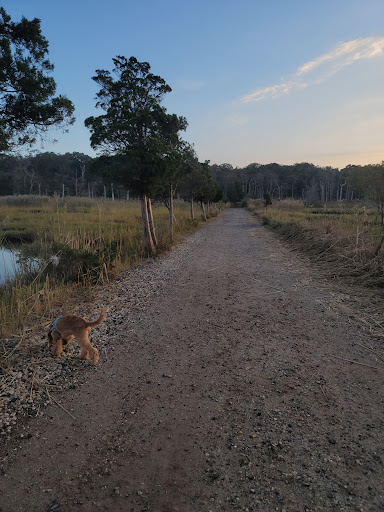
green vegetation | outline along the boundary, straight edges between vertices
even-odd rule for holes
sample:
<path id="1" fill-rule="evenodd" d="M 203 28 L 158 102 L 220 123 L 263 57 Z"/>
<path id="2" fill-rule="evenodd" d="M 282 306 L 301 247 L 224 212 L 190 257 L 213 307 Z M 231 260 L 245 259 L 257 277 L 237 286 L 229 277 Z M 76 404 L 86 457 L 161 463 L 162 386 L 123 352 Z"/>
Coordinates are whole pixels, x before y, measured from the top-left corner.
<path id="1" fill-rule="evenodd" d="M 70 100 L 61 95 L 54 97 L 56 90 L 56 83 L 50 74 L 55 67 L 47 60 L 48 48 L 48 42 L 41 33 L 40 19 L 27 20 L 24 16 L 20 22 L 13 22 L 2 6 L 0 8 L 0 152 L 7 151 L 25 144 L 34 143 L 36 134 L 54 125 L 63 127 L 74 122 L 73 112 L 74 108 Z"/>
<path id="2" fill-rule="evenodd" d="M 266 208 L 264 200 L 248 200 L 248 208 L 260 218 L 263 224 L 274 230 L 291 243 L 295 248 L 308 254 L 314 261 L 326 263 L 326 271 L 332 277 L 340 277 L 347 278 L 360 285 L 372 287 L 384 287 L 384 257 L 381 251 L 377 251 L 382 239 L 381 215 L 376 208 L 369 209 L 360 203 L 356 204 L 341 202 L 315 208 L 306 206 L 302 201 L 290 200 L 274 201 L 272 206 Z"/>
<path id="3" fill-rule="evenodd" d="M 108 281 L 124 269 L 148 256 L 142 235 L 140 202 L 136 200 L 127 201 L 95 200 L 84 198 L 61 198 L 57 196 L 51 198 L 35 196 L 15 197 L 0 197 L 0 237 L 4 240 L 29 241 L 17 246 L 21 253 L 20 261 L 27 263 L 31 257 L 37 258 L 37 267 L 30 266 L 27 273 L 18 277 L 15 282 L 0 289 L 0 336 L 7 335 L 25 327 L 40 323 L 46 314 L 50 319 L 52 306 L 64 305 L 72 297 L 85 293 L 92 294 L 92 283 Z M 183 201 L 175 201 L 174 213 L 177 220 L 175 224 L 175 241 L 197 229 L 200 223 L 198 219 L 190 219 L 189 205 Z M 159 252 L 169 248 L 168 235 L 168 210 L 156 202 L 153 207 Z"/>
<path id="4" fill-rule="evenodd" d="M 101 116 L 86 118 L 85 125 L 91 130 L 91 147 L 101 150 L 103 154 L 96 163 L 101 173 L 107 175 L 110 180 L 124 186 L 141 199 L 141 204 L 145 243 L 148 250 L 153 253 L 157 250 L 157 237 L 153 227 L 151 201 L 167 179 L 169 172 L 171 174 L 181 152 L 179 133 L 187 128 L 187 122 L 184 117 L 166 113 L 166 109 L 160 105 L 165 94 L 171 92 L 171 88 L 164 79 L 150 72 L 149 62 L 140 62 L 134 57 L 127 58 L 119 56 L 113 59 L 114 68 L 112 73 L 106 70 L 97 70 L 93 80 L 100 86 L 96 106 L 105 111 Z"/>

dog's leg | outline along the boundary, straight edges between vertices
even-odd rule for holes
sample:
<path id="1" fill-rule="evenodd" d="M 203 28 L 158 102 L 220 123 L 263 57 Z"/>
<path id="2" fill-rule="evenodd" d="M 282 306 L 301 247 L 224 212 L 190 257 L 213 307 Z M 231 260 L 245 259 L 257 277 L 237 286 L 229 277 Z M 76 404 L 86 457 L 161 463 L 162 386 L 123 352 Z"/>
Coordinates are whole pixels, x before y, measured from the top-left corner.
<path id="1" fill-rule="evenodd" d="M 98 363 L 99 357 L 99 353 L 97 349 L 95 348 L 89 343 L 90 344 L 86 346 L 88 347 L 82 347 L 80 354 L 80 358 L 85 359 L 89 356 L 89 358 L 92 364 L 96 365 Z"/>
<path id="2" fill-rule="evenodd" d="M 47 338 L 48 336 L 48 348 L 53 355 L 53 349 L 55 342 L 52 334 L 52 330 L 51 329 L 48 333 Z"/>
<path id="3" fill-rule="evenodd" d="M 86 337 L 86 345 L 85 345 L 90 359 L 92 364 L 95 365 L 98 363 L 99 359 L 99 354 L 98 350 L 91 345 L 89 338 L 90 333 L 91 329 L 92 328 L 88 327 Z"/>
<path id="4" fill-rule="evenodd" d="M 97 349 L 92 346 L 89 340 L 88 335 L 86 332 L 85 335 L 77 338 L 77 341 L 81 348 L 80 358 L 86 359 L 89 356 L 91 363 L 95 365 L 98 362 L 99 358 L 99 354 Z"/>
<path id="5" fill-rule="evenodd" d="M 70 342 L 74 337 L 75 336 L 71 335 L 65 338 L 63 338 L 63 345 L 68 345 Z"/>
<path id="6" fill-rule="evenodd" d="M 52 352 L 53 355 L 58 356 L 63 352 L 63 342 L 62 338 L 59 338 L 55 340 L 53 345 Z"/>
<path id="7" fill-rule="evenodd" d="M 90 361 L 93 365 L 96 365 L 98 362 L 99 358 L 99 354 L 98 350 L 90 345 L 89 347 L 88 354 Z"/>
<path id="8" fill-rule="evenodd" d="M 98 363 L 99 359 L 99 352 L 96 348 L 92 347 L 92 351 L 93 351 L 91 356 L 90 357 L 93 365 L 96 365 Z"/>
<path id="9" fill-rule="evenodd" d="M 88 356 L 88 352 L 86 348 L 85 347 L 81 347 L 81 351 L 79 355 L 80 358 L 82 359 L 86 359 Z"/>

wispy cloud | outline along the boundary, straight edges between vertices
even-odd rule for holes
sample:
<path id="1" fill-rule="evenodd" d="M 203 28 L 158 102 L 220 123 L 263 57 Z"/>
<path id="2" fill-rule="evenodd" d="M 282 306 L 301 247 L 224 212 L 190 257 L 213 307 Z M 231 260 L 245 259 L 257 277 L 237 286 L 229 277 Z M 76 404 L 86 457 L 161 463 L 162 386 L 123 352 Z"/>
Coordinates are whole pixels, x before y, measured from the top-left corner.
<path id="1" fill-rule="evenodd" d="M 305 63 L 299 67 L 293 75 L 292 79 L 287 82 L 257 89 L 241 98 L 241 103 L 247 103 L 260 101 L 264 99 L 285 95 L 295 89 L 307 87 L 312 84 L 321 82 L 338 72 L 343 68 L 363 59 L 370 59 L 375 57 L 384 55 L 384 37 L 371 37 L 357 39 L 341 43 L 328 53 L 320 56 L 313 60 Z"/>
<path id="2" fill-rule="evenodd" d="M 243 97 L 241 101 L 244 103 L 253 102 L 259 101 L 269 97 L 275 97 L 288 94 L 293 88 L 304 87 L 307 85 L 303 83 L 300 84 L 298 81 L 292 80 L 291 81 L 271 86 L 258 89 L 247 95 Z"/>

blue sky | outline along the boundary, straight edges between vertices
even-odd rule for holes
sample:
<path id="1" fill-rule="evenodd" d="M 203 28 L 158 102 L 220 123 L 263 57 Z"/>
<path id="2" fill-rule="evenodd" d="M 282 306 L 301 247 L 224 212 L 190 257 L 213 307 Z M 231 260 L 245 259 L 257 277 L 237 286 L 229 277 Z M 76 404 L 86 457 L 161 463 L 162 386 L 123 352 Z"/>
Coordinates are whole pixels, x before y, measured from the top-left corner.
<path id="1" fill-rule="evenodd" d="M 67 0 L 63 2 L 48 0 L 2 0 L 1 4 L 15 21 L 22 17 L 41 19 L 42 32 L 49 42 L 49 59 L 55 66 L 54 76 L 60 93 L 70 97 L 76 108 L 76 123 L 67 134 L 56 131 L 50 133 L 58 142 L 37 144 L 36 150 L 61 153 L 76 151 L 95 156 L 89 142 L 89 132 L 84 126 L 85 117 L 102 114 L 95 107 L 96 86 L 91 79 L 97 69 L 112 69 L 112 57 L 120 55 L 150 62 L 152 72 L 163 77 L 173 89 L 163 102 L 169 112 L 185 116 L 190 124 L 182 137 L 194 144 L 199 160 L 243 166 L 253 162 L 290 164 L 304 161 L 341 168 L 348 164 L 378 163 L 384 159 L 384 0 L 196 0 L 189 2 L 170 0 L 125 1 L 121 0 Z"/>

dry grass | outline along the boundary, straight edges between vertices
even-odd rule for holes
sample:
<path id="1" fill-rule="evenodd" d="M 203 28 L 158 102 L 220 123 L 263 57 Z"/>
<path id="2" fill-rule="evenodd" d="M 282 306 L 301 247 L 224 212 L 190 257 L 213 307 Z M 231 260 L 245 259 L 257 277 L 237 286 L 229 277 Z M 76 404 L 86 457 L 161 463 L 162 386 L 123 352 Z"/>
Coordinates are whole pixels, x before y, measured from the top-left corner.
<path id="1" fill-rule="evenodd" d="M 329 207 L 313 208 L 306 207 L 302 202 L 289 200 L 277 202 L 265 209 L 263 202 L 250 200 L 247 207 L 260 218 L 263 224 L 275 230 L 295 248 L 308 254 L 312 260 L 317 262 L 323 266 L 331 277 L 348 279 L 360 285 L 377 288 L 384 287 L 384 258 L 382 250 L 376 257 L 375 252 L 383 233 L 378 214 L 374 209 L 371 210 L 362 205 L 347 206 L 342 203 L 333 205 Z"/>
<path id="2" fill-rule="evenodd" d="M 92 297 L 92 285 L 110 280 L 126 268 L 147 257 L 142 234 L 141 211 L 139 201 L 115 201 L 98 199 L 25 196 L 0 198 L 0 240 L 25 243 L 16 245 L 21 251 L 21 259 L 27 262 L 33 257 L 38 258 L 38 267 L 18 276 L 12 284 L 0 289 L 0 336 L 7 336 L 17 333 L 23 333 L 24 329 L 43 324 L 52 316 L 51 312 L 64 307 L 71 300 L 85 300 Z M 181 201 L 175 201 L 175 215 L 177 219 L 174 231 L 174 242 L 199 228 L 200 221 L 189 219 L 189 205 Z M 156 203 L 153 208 L 160 253 L 168 248 L 168 209 Z"/>

